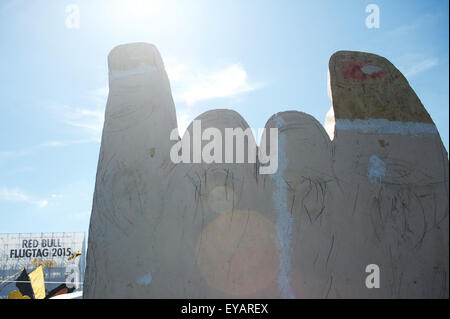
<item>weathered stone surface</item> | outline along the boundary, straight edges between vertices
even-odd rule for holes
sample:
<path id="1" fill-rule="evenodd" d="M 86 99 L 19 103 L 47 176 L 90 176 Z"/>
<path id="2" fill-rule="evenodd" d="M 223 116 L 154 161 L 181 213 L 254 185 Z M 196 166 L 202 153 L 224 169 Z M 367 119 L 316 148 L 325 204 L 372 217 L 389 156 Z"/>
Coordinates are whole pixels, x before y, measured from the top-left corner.
<path id="1" fill-rule="evenodd" d="M 186 163 L 173 164 L 169 155 L 173 142 L 169 138 L 171 130 L 177 126 L 174 105 L 163 63 L 155 46 L 140 43 L 118 46 L 109 55 L 110 85 L 91 219 L 84 293 L 85 298 L 367 298 L 448 297 L 448 157 L 433 122 L 406 80 L 396 68 L 385 59 L 368 53 L 342 51 L 333 55 L 330 61 L 329 84 L 335 118 L 330 114 L 330 121 L 335 123 L 333 141 L 314 117 L 293 110 L 276 114 L 267 121 L 266 128 L 278 128 L 278 169 L 274 174 L 260 175 L 261 163 L 228 164 Z M 213 126 L 223 134 L 226 128 L 248 128 L 246 121 L 236 112 L 229 110 L 213 110 L 200 115 L 202 131 Z M 380 289 L 368 289 L 365 285 L 368 264 L 377 264 L 382 272 Z M 193 124 L 182 139 L 192 138 Z"/>
<path id="2" fill-rule="evenodd" d="M 330 75 L 329 79 L 332 89 L 332 100 L 335 107 L 335 117 L 347 119 L 386 119 L 391 121 L 432 123 L 432 120 L 415 93 L 410 87 L 405 77 L 386 59 L 377 55 L 352 51 L 339 51 L 330 58 L 329 67 Z"/>
<path id="3" fill-rule="evenodd" d="M 448 157 L 436 128 L 425 109 L 405 79 L 396 68 L 385 59 L 372 54 L 344 51 L 335 53 L 330 60 L 330 78 L 333 108 L 336 115 L 332 160 L 335 179 L 339 186 L 339 191 L 333 192 L 334 198 L 331 204 L 337 220 L 331 221 L 336 232 L 334 252 L 337 263 L 333 270 L 333 287 L 330 293 L 336 297 L 342 296 L 396 298 L 427 297 L 448 297 Z M 369 289 L 358 285 L 363 279 L 356 275 L 362 267 L 372 263 L 377 264 L 383 274 L 380 289 Z M 387 75 L 387 81 L 368 77 L 354 79 L 342 76 L 347 70 L 348 64 L 356 62 L 362 69 L 368 63 L 377 68 L 381 78 Z"/>

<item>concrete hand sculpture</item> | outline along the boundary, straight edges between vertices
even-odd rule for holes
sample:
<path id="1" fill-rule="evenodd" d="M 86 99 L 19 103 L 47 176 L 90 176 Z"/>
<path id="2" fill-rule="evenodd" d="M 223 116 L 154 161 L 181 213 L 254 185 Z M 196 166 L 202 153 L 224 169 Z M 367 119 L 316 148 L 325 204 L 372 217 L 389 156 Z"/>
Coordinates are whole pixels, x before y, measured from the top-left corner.
<path id="1" fill-rule="evenodd" d="M 327 120 L 334 126 L 332 141 L 320 123 L 308 114 L 292 111 L 275 114 L 268 120 L 260 148 L 271 148 L 272 128 L 276 128 L 277 170 L 270 174 L 261 174 L 263 164 L 259 155 L 256 162 L 228 163 L 225 159 L 225 142 L 221 162 L 173 163 L 170 154 L 177 142 L 169 139 L 177 125 L 176 114 L 169 83 L 161 57 L 153 44 L 136 43 L 116 47 L 109 55 L 109 95 L 107 104 L 90 226 L 84 298 L 371 298 L 448 297 L 449 224 L 448 157 L 436 128 L 427 112 L 401 73 L 386 59 L 369 53 L 341 51 L 331 57 L 329 65 L 329 86 L 332 109 Z M 228 128 L 248 128 L 246 121 L 236 112 L 229 110 L 211 110 L 195 119 L 201 122 L 201 133 L 212 127 L 223 133 Z M 379 287 L 370 287 L 367 269 L 376 264 Z M 180 143 L 188 144 L 194 135 L 195 122 L 189 126 Z M 198 150 L 194 147 L 184 154 L 192 160 Z M 245 145 L 246 149 L 257 143 L 251 134 Z"/>

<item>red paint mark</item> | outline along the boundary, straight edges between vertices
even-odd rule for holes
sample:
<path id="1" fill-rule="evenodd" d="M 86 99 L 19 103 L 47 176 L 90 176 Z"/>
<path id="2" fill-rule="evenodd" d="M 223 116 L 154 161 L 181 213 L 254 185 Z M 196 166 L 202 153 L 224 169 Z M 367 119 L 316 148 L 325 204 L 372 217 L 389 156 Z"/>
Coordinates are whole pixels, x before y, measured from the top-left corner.
<path id="1" fill-rule="evenodd" d="M 385 71 L 381 70 L 370 74 L 364 73 L 361 68 L 370 63 L 370 61 L 368 61 L 369 63 L 365 63 L 352 61 L 348 61 L 343 63 L 343 73 L 344 77 L 348 79 L 348 78 L 359 81 L 364 81 L 368 79 L 375 79 L 380 78 L 384 75 Z"/>

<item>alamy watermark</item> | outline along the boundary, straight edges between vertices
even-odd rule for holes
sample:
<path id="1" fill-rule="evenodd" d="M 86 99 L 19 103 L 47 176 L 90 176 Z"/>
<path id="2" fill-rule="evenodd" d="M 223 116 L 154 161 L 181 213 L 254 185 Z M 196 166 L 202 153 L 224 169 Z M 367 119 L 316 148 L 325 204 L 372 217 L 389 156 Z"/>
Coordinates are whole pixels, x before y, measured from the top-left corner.
<path id="1" fill-rule="evenodd" d="M 201 120 L 193 120 L 192 139 L 188 130 L 181 141 L 179 139 L 178 128 L 173 129 L 170 135 L 170 141 L 179 141 L 173 145 L 170 152 L 170 157 L 173 163 L 204 163 L 208 164 L 215 163 L 256 163 L 260 163 L 259 174 L 272 174 L 276 172 L 278 168 L 278 128 L 269 128 L 269 135 L 265 129 L 258 129 L 258 135 L 262 132 L 261 145 L 258 149 L 253 135 L 253 131 L 250 127 L 244 130 L 241 128 L 225 128 L 225 138 L 223 139 L 222 132 L 218 128 L 210 127 L 202 131 L 201 124 Z M 267 147 L 267 134 L 269 137 L 269 150 Z M 247 148 L 247 162 L 245 159 L 245 148 Z M 202 141 L 209 142 L 202 147 Z"/>
<path id="2" fill-rule="evenodd" d="M 378 265 L 374 264 L 369 264 L 368 266 L 367 264 L 365 271 L 370 274 L 366 277 L 365 284 L 368 289 L 379 288 L 380 288 L 380 269 Z"/>
<path id="3" fill-rule="evenodd" d="M 365 24 L 368 29 L 376 28 L 376 29 L 380 28 L 380 9 L 378 5 L 374 4 L 370 4 L 366 6 L 366 13 L 371 13 L 366 17 Z"/>
<path id="4" fill-rule="evenodd" d="M 66 6 L 65 11 L 67 14 L 65 22 L 66 27 L 69 29 L 79 29 L 80 27 L 80 10 L 78 5 L 74 4 L 70 4 Z"/>

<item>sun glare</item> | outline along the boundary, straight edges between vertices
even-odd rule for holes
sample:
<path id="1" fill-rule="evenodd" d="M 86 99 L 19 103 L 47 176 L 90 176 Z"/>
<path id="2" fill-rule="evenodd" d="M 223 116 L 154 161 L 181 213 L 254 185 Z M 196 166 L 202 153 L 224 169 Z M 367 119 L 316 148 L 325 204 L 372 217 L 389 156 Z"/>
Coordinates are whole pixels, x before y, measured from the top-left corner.
<path id="1" fill-rule="evenodd" d="M 142 22 L 149 19 L 154 19 L 159 18 L 164 4 L 164 0 L 116 0 L 114 8 L 115 17 L 121 20 L 131 22 Z"/>

